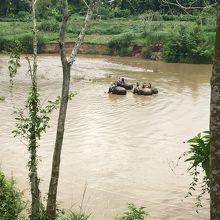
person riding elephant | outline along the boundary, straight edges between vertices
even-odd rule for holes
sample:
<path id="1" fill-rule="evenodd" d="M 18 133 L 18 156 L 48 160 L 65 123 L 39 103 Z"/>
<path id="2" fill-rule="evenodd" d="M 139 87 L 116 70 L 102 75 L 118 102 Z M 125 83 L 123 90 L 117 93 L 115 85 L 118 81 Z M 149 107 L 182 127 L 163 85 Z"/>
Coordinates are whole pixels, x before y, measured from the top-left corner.
<path id="1" fill-rule="evenodd" d="M 153 94 L 157 94 L 158 92 L 158 90 L 156 88 L 152 87 L 150 83 L 147 85 L 144 81 L 144 83 L 141 87 L 138 82 L 136 88 L 134 88 L 133 93 L 135 94 L 148 96 Z"/>
<path id="2" fill-rule="evenodd" d="M 120 86 L 126 89 L 127 90 L 132 90 L 133 88 L 133 84 L 126 83 L 124 78 L 120 78 L 120 76 L 116 83 L 118 87 L 119 86 Z"/>

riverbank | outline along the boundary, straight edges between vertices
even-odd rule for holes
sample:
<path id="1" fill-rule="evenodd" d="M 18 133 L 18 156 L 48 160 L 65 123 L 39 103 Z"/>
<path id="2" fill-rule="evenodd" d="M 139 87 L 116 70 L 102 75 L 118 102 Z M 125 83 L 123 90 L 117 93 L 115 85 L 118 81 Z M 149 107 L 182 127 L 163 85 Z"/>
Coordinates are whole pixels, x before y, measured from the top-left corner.
<path id="1" fill-rule="evenodd" d="M 161 55 L 161 51 L 163 47 L 163 45 L 158 43 L 159 44 L 151 44 L 147 46 L 143 45 L 139 45 L 133 44 L 129 45 L 129 48 L 131 52 L 129 56 L 140 58 L 144 57 L 143 51 L 148 51 L 146 50 L 152 51 L 152 56 L 151 58 L 156 60 L 160 60 L 162 59 Z M 83 43 L 80 48 L 80 53 L 82 54 L 86 54 L 111 55 L 115 53 L 117 51 L 113 48 L 109 47 L 109 45 L 101 44 L 99 44 Z M 59 44 L 57 43 L 45 43 L 41 48 L 40 52 L 44 54 L 55 54 L 59 53 Z M 74 42 L 66 42 L 66 49 L 67 53 L 71 53 L 72 49 L 75 44 Z"/>
<path id="2" fill-rule="evenodd" d="M 140 57 L 157 60 L 163 57 L 167 62 L 178 63 L 211 63 L 212 59 L 215 31 L 215 26 L 214 17 L 210 15 L 206 15 L 202 18 L 203 22 L 197 23 L 197 16 L 187 17 L 168 17 L 172 20 L 167 20 L 167 17 L 162 16 L 155 18 L 151 18 L 154 20 L 146 20 L 143 14 L 138 16 L 132 16 L 125 18 L 111 18 L 104 20 L 98 19 L 92 20 L 84 40 L 80 53 L 87 54 L 99 54 L 104 55 Z M 16 41 L 20 41 L 22 45 L 24 53 L 32 53 L 32 30 L 30 21 L 0 21 L 0 52 L 8 52 L 12 50 L 16 47 Z M 59 22 L 53 18 L 46 20 L 40 20 L 38 23 L 38 40 L 39 52 L 48 53 L 58 53 L 58 42 Z M 82 25 L 84 17 L 76 14 L 70 17 L 66 32 L 67 51 L 71 50 L 72 44 L 76 41 Z"/>

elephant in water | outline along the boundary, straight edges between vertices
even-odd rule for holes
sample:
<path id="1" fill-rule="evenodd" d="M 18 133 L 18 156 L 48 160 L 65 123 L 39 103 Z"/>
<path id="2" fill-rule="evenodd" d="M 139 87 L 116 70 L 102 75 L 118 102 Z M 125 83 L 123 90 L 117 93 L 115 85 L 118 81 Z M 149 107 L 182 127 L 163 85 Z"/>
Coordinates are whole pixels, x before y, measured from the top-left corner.
<path id="1" fill-rule="evenodd" d="M 132 90 L 133 88 L 133 84 L 126 83 L 124 78 L 120 78 L 119 76 L 119 78 L 115 83 L 116 85 L 124 88 L 127 90 Z"/>
<path id="2" fill-rule="evenodd" d="M 140 84 L 138 83 L 137 82 L 137 86 L 138 87 L 134 88 L 133 93 L 135 94 L 148 96 L 153 94 L 157 94 L 158 93 L 158 89 L 154 87 L 152 87 L 150 83 L 149 83 L 148 87 L 145 82 L 142 87 L 138 85 Z"/>
<path id="3" fill-rule="evenodd" d="M 139 86 L 135 88 L 134 87 L 133 93 L 135 94 L 149 96 L 153 94 L 153 91 L 149 88 L 143 88 Z"/>
<path id="4" fill-rule="evenodd" d="M 125 88 L 118 86 L 114 84 L 115 85 L 111 85 L 108 92 L 109 93 L 120 95 L 126 95 L 127 92 Z"/>

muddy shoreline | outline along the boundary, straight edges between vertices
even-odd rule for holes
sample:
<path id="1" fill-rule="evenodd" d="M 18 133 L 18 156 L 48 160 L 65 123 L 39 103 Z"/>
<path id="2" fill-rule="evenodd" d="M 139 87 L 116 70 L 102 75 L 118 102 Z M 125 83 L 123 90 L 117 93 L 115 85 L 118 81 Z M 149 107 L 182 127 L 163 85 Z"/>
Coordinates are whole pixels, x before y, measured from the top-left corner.
<path id="1" fill-rule="evenodd" d="M 106 55 L 110 55 L 114 54 L 114 50 L 109 47 L 108 45 L 104 44 L 99 44 L 83 43 L 80 48 L 79 53 L 84 54 L 93 54 Z M 158 54 L 158 60 L 160 57 L 159 55 L 163 45 L 158 43 L 159 44 L 142 45 L 131 44 L 128 48 L 132 50 L 131 56 L 134 57 L 142 58 L 143 56 L 143 50 L 148 49 L 152 51 L 153 53 Z M 55 54 L 59 53 L 59 43 L 47 43 L 43 45 L 40 51 L 40 53 L 47 54 Z M 67 53 L 71 53 L 72 49 L 75 44 L 76 43 L 70 42 L 66 42 L 66 45 L 65 43 Z"/>

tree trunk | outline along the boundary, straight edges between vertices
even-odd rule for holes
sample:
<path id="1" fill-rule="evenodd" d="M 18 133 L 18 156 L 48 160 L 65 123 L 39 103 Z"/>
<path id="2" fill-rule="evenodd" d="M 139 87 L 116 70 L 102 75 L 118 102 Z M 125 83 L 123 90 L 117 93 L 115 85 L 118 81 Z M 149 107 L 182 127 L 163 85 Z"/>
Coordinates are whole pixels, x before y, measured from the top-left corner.
<path id="1" fill-rule="evenodd" d="M 69 92 L 70 78 L 70 73 L 71 67 L 82 43 L 90 20 L 92 16 L 95 7 L 99 2 L 101 0 L 90 0 L 86 17 L 77 41 L 68 60 L 66 56 L 65 45 L 65 35 L 68 17 L 69 17 L 68 12 L 68 4 L 67 0 L 62 0 L 63 15 L 60 30 L 59 39 L 60 51 L 60 55 L 62 63 L 63 71 L 63 83 L 61 100 L 58 123 L 56 139 L 54 152 L 53 157 L 51 177 L 48 194 L 47 209 L 47 214 L 48 220 L 55 220 L 56 214 L 56 202 L 58 182 L 59 179 L 60 161 L 64 133 L 65 120 L 66 116 L 68 101 Z"/>
<path id="2" fill-rule="evenodd" d="M 215 51 L 213 67 L 212 71 L 211 84 L 211 93 L 210 114 L 210 161 L 211 165 L 210 192 L 210 220 L 220 220 L 220 0 L 218 0 L 217 7 L 217 17 L 216 34 Z"/>
<path id="3" fill-rule="evenodd" d="M 31 96 L 29 100 L 30 103 L 28 104 L 29 108 L 29 114 L 31 122 L 30 134 L 29 143 L 30 161 L 28 165 L 29 167 L 29 175 L 31 186 L 31 197 L 32 195 L 31 212 L 30 219 L 33 220 L 37 220 L 39 215 L 41 202 L 40 203 L 40 199 L 39 180 L 37 170 L 37 146 L 38 148 L 36 137 L 36 125 L 38 109 L 37 78 L 37 30 L 35 12 L 35 7 L 37 0 L 32 0 L 32 5 L 33 37 L 33 71 L 31 74 L 32 79 Z"/>
<path id="4" fill-rule="evenodd" d="M 33 96 L 30 101 L 29 106 L 29 112 L 31 123 L 29 144 L 30 160 L 29 165 L 28 163 L 29 171 L 29 175 L 31 186 L 31 194 L 32 198 L 30 219 L 33 220 L 37 220 L 39 215 L 40 207 L 40 198 L 39 181 L 37 171 L 37 151 L 36 130 L 36 121 L 38 109 L 37 94 L 37 86 L 35 82 L 33 80 L 32 85 L 32 89 L 31 87 L 32 92 L 31 96 Z"/>
<path id="5" fill-rule="evenodd" d="M 48 195 L 47 208 L 47 212 L 48 220 L 54 220 L 56 215 L 56 205 L 57 189 L 59 177 L 60 164 L 60 160 L 62 147 L 64 132 L 64 130 L 66 115 L 68 100 L 69 91 L 70 77 L 70 66 L 66 61 L 66 65 L 63 68 L 63 80 L 62 95 L 59 113 L 58 125 L 57 130 L 55 147 L 53 157 L 52 170 L 50 183 Z"/>

